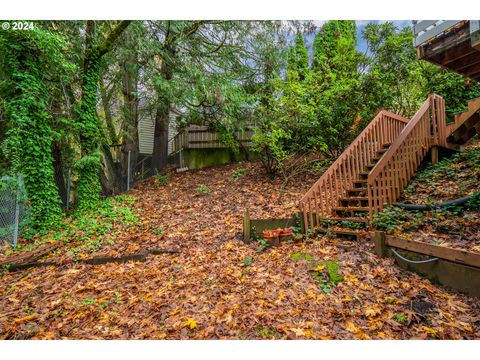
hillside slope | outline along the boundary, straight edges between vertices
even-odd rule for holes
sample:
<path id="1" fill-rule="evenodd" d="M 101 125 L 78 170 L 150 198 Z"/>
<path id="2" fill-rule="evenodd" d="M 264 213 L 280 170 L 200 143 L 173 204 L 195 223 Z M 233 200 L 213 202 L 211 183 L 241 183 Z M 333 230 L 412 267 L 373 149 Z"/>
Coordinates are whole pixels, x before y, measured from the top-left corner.
<path id="1" fill-rule="evenodd" d="M 399 202 L 411 204 L 436 204 L 470 195 L 475 198 L 463 206 L 451 206 L 439 209 L 419 211 L 409 211 L 397 206 L 390 206 L 375 216 L 377 228 L 411 239 L 432 243 L 443 246 L 464 249 L 480 253 L 480 139 L 475 139 L 462 151 L 442 160 L 437 165 L 429 165 L 418 173 L 409 186 L 405 189 Z"/>

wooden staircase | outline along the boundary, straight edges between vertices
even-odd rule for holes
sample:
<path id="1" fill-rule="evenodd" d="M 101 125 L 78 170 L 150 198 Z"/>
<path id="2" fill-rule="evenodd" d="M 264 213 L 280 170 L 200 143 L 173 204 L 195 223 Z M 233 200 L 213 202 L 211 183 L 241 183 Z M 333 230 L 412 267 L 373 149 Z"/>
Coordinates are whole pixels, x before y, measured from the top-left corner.
<path id="1" fill-rule="evenodd" d="M 434 151 L 441 147 L 457 149 L 480 130 L 480 98 L 469 101 L 467 110 L 455 116 L 455 124 L 446 125 L 444 101 L 439 95 L 431 94 L 411 120 L 390 112 L 382 110 L 347 148 L 302 198 L 299 205 L 302 212 L 306 232 L 311 231 L 336 234 L 340 236 L 357 238 L 361 227 L 367 228 L 372 215 L 382 210 L 385 205 L 396 201 L 413 176 L 421 162 L 430 150 Z"/>
<path id="2" fill-rule="evenodd" d="M 480 133 L 480 98 L 470 100 L 467 104 L 468 106 L 465 111 L 455 115 L 453 124 L 447 125 L 447 134 L 448 132 L 447 143 L 451 146 L 463 145 L 477 133 Z"/>

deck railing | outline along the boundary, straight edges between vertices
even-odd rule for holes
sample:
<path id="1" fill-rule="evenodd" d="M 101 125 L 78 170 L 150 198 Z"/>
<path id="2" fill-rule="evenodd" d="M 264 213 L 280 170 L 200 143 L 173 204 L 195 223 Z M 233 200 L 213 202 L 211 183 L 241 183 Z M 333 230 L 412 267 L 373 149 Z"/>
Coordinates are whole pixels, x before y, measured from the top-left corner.
<path id="1" fill-rule="evenodd" d="M 206 126 L 191 125 L 175 136 L 172 140 L 172 153 L 176 153 L 182 149 L 219 148 L 225 148 L 229 146 L 220 140 L 219 134 L 211 130 Z M 241 142 L 243 146 L 248 147 L 252 145 L 251 139 L 254 133 L 253 126 L 249 126 L 243 131 L 235 131 L 234 135 L 237 140 Z"/>
<path id="2" fill-rule="evenodd" d="M 368 198 L 370 215 L 377 212 L 381 211 L 385 204 L 395 202 L 399 197 L 401 192 L 407 185 L 432 145 L 446 146 L 446 129 L 444 100 L 439 95 L 431 94 L 386 152 L 376 164 L 368 175 L 367 185 L 368 189 Z"/>
<path id="3" fill-rule="evenodd" d="M 388 111 L 382 110 L 344 151 L 340 156 L 301 199 L 300 206 L 304 215 L 304 223 L 306 229 L 310 227 L 318 226 L 321 216 L 326 215 L 330 215 L 333 207 L 338 206 L 339 199 L 346 194 L 347 190 L 353 186 L 353 181 L 359 178 L 360 173 L 366 171 L 366 166 L 371 163 L 373 159 L 384 144 L 393 142 L 399 135 L 408 122 L 408 119 Z"/>

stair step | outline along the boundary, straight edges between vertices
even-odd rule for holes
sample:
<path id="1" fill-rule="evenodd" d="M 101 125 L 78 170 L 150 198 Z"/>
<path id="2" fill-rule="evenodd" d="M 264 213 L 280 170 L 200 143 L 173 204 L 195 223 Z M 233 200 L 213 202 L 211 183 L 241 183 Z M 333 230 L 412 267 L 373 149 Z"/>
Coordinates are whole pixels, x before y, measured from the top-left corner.
<path id="1" fill-rule="evenodd" d="M 318 228 L 315 230 L 319 233 L 327 234 L 328 233 L 332 233 L 342 238 L 353 238 L 356 240 L 358 240 L 360 234 L 359 231 L 353 230 L 349 230 L 345 229 L 337 230 L 326 228 Z"/>
<path id="2" fill-rule="evenodd" d="M 353 194 L 357 194 L 358 196 L 358 193 L 366 194 L 368 190 L 366 187 L 358 187 L 360 188 L 356 188 L 347 190 L 347 195 Z"/>
<path id="3" fill-rule="evenodd" d="M 334 210 L 343 211 L 369 211 L 369 208 L 367 207 L 335 207 Z"/>
<path id="4" fill-rule="evenodd" d="M 360 180 L 364 180 L 368 179 L 369 172 L 367 171 L 363 171 L 365 172 L 360 172 L 359 174 Z"/>
<path id="5" fill-rule="evenodd" d="M 359 188 L 363 187 L 367 188 L 364 186 L 363 185 L 367 184 L 367 179 L 357 179 L 359 180 L 354 180 L 353 182 L 354 188 Z"/>
<path id="6" fill-rule="evenodd" d="M 332 217 L 327 220 L 334 221 L 356 222 L 363 223 L 369 223 L 369 222 L 368 218 L 362 217 Z"/>
<path id="7" fill-rule="evenodd" d="M 333 208 L 333 211 L 337 213 L 346 213 L 365 212 L 369 212 L 369 207 L 355 206 L 349 206 L 345 207 L 337 207 Z"/>
<path id="8" fill-rule="evenodd" d="M 357 206 L 361 207 L 368 206 L 368 199 L 356 199 L 348 198 L 344 198 L 339 200 L 339 205 L 342 207 L 357 207 Z"/>
<path id="9" fill-rule="evenodd" d="M 368 201 L 368 197 L 364 196 L 350 196 L 348 197 L 340 198 L 340 201 Z"/>
<path id="10" fill-rule="evenodd" d="M 392 144 L 392 142 L 386 142 L 388 143 L 384 143 L 382 146 L 383 148 L 388 149 Z"/>

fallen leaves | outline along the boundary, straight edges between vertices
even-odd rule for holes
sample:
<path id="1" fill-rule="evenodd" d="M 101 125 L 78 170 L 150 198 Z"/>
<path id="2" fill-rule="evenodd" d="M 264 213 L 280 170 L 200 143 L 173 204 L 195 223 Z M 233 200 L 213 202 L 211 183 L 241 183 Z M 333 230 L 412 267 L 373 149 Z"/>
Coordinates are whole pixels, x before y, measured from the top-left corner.
<path id="1" fill-rule="evenodd" d="M 182 324 L 184 325 L 182 326 L 187 327 L 191 329 L 195 329 L 197 326 L 197 321 L 193 320 L 195 319 L 190 318 Z"/>
<path id="2" fill-rule="evenodd" d="M 5 273 L 0 280 L 0 335 L 6 338 L 151 339 L 390 339 L 434 336 L 422 326 L 433 330 L 440 339 L 478 338 L 478 302 L 467 297 L 451 294 L 414 274 L 402 271 L 389 260 L 381 260 L 372 255 L 372 244 L 362 241 L 348 249 L 340 248 L 338 240 L 321 239 L 305 243 L 287 243 L 265 252 L 256 252 L 256 244 L 246 245 L 241 240 L 243 210 L 248 207 L 253 218 L 286 217 L 296 210 L 295 203 L 316 179 L 309 178 L 296 182 L 284 193 L 282 203 L 278 202 L 281 181 L 264 178 L 257 163 L 241 164 L 248 169 L 241 181 L 233 182 L 232 173 L 240 165 L 233 165 L 171 175 L 169 186 L 158 186 L 148 179 L 130 193 L 136 200 L 134 205 L 141 218 L 140 225 L 118 233 L 114 245 L 101 251 L 123 253 L 147 246 L 182 249 L 181 253 L 147 258 L 145 262 L 110 263 L 97 266 L 75 263 L 50 269 L 31 269 L 20 273 Z M 311 273 L 326 273 L 328 262 L 336 261 L 344 278 L 327 293 L 323 292 Z M 420 292 L 424 293 L 424 300 L 435 304 L 435 310 L 419 314 L 409 304 Z M 195 196 L 199 183 L 213 190 L 205 195 Z M 401 325 L 393 319 L 394 315 L 403 313 L 410 320 Z"/>

